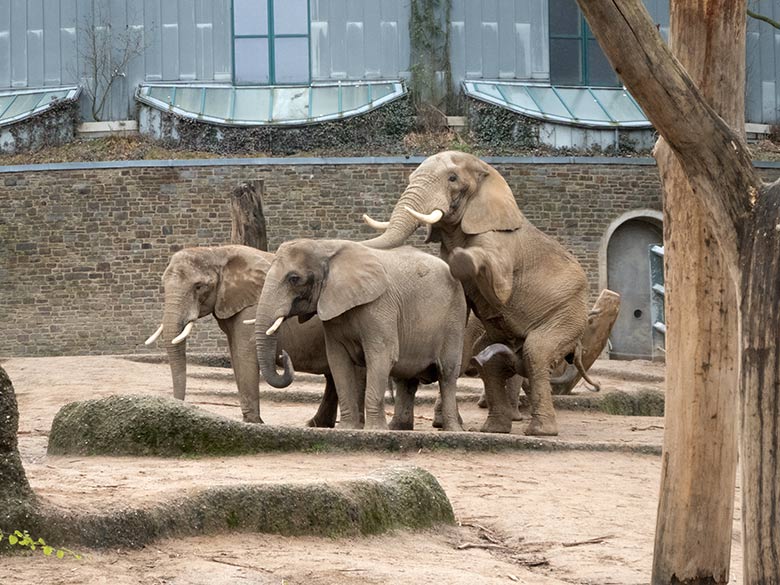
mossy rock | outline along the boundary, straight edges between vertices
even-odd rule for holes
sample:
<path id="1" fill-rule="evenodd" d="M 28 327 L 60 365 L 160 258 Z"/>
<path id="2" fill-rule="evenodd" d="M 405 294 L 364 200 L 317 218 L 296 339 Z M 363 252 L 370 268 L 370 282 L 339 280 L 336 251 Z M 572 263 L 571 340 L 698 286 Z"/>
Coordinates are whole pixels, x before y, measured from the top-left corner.
<path id="1" fill-rule="evenodd" d="M 420 529 L 443 523 L 454 523 L 454 515 L 450 502 L 437 480 L 425 470 L 417 467 L 399 467 L 376 472 L 360 479 L 328 483 L 244 485 L 210 488 L 195 494 L 145 508 L 122 509 L 107 514 L 51 511 L 48 515 L 48 525 L 39 531 L 46 541 L 99 548 L 112 547 L 140 547 L 156 539 L 233 532 L 270 533 L 291 536 L 312 535 L 334 537 L 344 537 L 375 534 L 398 528 Z"/>
<path id="2" fill-rule="evenodd" d="M 243 423 L 201 410 L 194 406 L 170 398 L 143 396 L 114 396 L 65 405 L 55 416 L 49 437 L 48 454 L 61 455 L 204 456 L 242 455 L 263 452 L 317 452 L 337 450 L 398 451 L 410 452 L 419 450 L 456 449 L 471 451 L 532 450 L 558 451 L 567 450 L 583 450 L 658 453 L 661 449 L 651 445 L 569 442 L 558 439 L 487 433 L 424 431 L 375 431 L 286 427 Z"/>
<path id="3" fill-rule="evenodd" d="M 664 416 L 664 395 L 661 391 L 649 389 L 644 389 L 634 393 L 630 393 L 622 391 L 617 391 L 606 393 L 600 401 L 600 409 L 604 412 L 609 414 L 631 416 Z"/>

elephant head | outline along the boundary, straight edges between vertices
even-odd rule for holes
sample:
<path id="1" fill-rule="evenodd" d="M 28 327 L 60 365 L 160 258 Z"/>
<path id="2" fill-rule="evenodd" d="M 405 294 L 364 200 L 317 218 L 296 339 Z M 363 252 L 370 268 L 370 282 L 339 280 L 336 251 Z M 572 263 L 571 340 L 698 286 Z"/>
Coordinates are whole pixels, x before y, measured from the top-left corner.
<path id="1" fill-rule="evenodd" d="M 257 306 L 256 323 L 256 338 L 258 362 L 263 377 L 271 385 L 279 388 L 288 386 L 292 382 L 293 370 L 290 358 L 284 351 L 282 357 L 283 375 L 276 372 L 276 350 L 275 333 L 285 319 L 296 316 L 303 321 L 317 314 L 323 323 L 331 320 L 353 308 L 374 301 L 386 291 L 389 283 L 386 272 L 373 251 L 357 243 L 337 240 L 302 240 L 286 242 L 279 248 L 271 265 Z"/>
<path id="2" fill-rule="evenodd" d="M 156 332 L 146 341 L 147 346 L 161 336 L 167 351 L 172 374 L 175 398 L 184 400 L 186 392 L 186 339 L 197 319 L 212 314 L 218 319 L 228 319 L 243 309 L 256 303 L 260 295 L 272 255 L 244 246 L 233 245 L 214 247 L 186 248 L 174 253 L 162 277 L 164 292 L 164 309 L 162 323 Z"/>
<path id="3" fill-rule="evenodd" d="M 384 230 L 383 234 L 362 244 L 376 248 L 392 248 L 403 244 L 422 222 L 430 227 L 428 241 L 440 241 L 443 234 L 449 234 L 459 230 L 464 234 L 471 235 L 492 231 L 515 230 L 527 221 L 520 211 L 509 186 L 500 174 L 491 166 L 470 154 L 454 151 L 447 151 L 429 157 L 411 173 L 408 186 L 396 204 L 388 222 L 378 222 L 364 215 L 366 222 L 376 229 Z"/>

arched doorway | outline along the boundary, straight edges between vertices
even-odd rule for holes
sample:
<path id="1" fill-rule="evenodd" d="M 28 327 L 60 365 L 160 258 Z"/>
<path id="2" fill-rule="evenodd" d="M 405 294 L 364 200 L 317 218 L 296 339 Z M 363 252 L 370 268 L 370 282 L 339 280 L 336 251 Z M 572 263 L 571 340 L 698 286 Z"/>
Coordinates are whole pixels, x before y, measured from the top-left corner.
<path id="1" fill-rule="evenodd" d="M 662 228 L 658 212 L 645 216 L 632 214 L 613 224 L 607 235 L 606 260 L 607 287 L 621 294 L 621 309 L 610 336 L 611 347 L 609 356 L 613 359 L 653 359 L 653 335 L 651 315 L 651 292 L 649 258 L 649 246 L 656 244 L 661 245 L 663 240 Z"/>

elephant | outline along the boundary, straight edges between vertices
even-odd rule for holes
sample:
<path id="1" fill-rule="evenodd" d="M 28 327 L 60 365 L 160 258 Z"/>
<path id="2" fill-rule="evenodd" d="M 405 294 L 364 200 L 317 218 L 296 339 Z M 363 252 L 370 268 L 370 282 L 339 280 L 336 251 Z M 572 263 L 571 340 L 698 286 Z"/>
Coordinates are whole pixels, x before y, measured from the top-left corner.
<path id="1" fill-rule="evenodd" d="M 174 397 L 184 401 L 186 392 L 186 339 L 197 319 L 212 314 L 227 338 L 244 422 L 263 423 L 259 407 L 259 372 L 255 351 L 254 328 L 243 323 L 246 318 L 254 317 L 257 303 L 273 258 L 273 254 L 243 245 L 186 248 L 176 252 L 171 258 L 162 278 L 164 289 L 164 307 L 162 324 L 146 342 L 147 346 L 161 336 L 168 355 L 173 381 Z M 318 318 L 303 324 L 289 322 L 279 331 L 279 345 L 294 358 L 302 371 L 325 375 L 326 383 L 324 394 L 317 413 L 307 422 L 307 426 L 334 427 L 337 405 L 337 395 L 326 357 L 324 331 Z"/>
<path id="2" fill-rule="evenodd" d="M 388 222 L 371 222 L 384 233 L 361 243 L 376 249 L 394 248 L 404 243 L 420 224 L 428 225 L 428 242 L 440 242 L 442 258 L 449 264 L 452 275 L 462 283 L 470 307 L 486 328 L 485 344 L 502 343 L 519 355 L 529 380 L 531 420 L 525 430 L 528 435 L 558 435 L 558 427 L 551 394 L 551 369 L 575 349 L 587 326 L 588 281 L 580 263 L 562 245 L 533 226 L 521 212 L 506 181 L 493 167 L 467 152 L 446 151 L 427 158 L 411 173 L 407 187 L 396 203 Z M 511 432 L 513 413 L 505 387 L 505 370 L 499 360 L 486 363 L 482 372 L 489 413 L 481 430 L 488 432 Z"/>
<path id="3" fill-rule="evenodd" d="M 461 286 L 450 274 L 448 266 L 439 258 L 409 247 L 386 251 L 370 249 L 358 243 L 340 240 L 303 240 L 282 243 L 271 266 L 257 307 L 256 328 L 258 363 L 266 381 L 279 388 L 291 383 L 294 360 L 284 353 L 282 357 L 283 373 L 276 371 L 274 348 L 276 329 L 289 318 L 309 319 L 316 314 L 323 324 L 328 359 L 337 390 L 342 425 L 347 428 L 360 428 L 361 409 L 356 391 L 356 380 L 361 374 L 359 368 L 365 368 L 365 429 L 388 429 L 384 408 L 384 397 L 389 376 L 396 384 L 395 412 L 388 428 L 400 430 L 413 428 L 414 395 L 420 382 L 429 383 L 438 380 L 442 402 L 442 425 L 445 430 L 462 430 L 455 395 L 467 315 L 466 299 Z"/>

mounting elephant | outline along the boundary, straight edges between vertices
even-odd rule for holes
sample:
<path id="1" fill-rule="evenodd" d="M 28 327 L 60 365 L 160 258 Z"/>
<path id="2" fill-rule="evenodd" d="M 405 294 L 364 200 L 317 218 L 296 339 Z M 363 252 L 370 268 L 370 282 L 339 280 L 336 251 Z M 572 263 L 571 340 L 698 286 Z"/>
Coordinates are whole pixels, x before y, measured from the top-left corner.
<path id="1" fill-rule="evenodd" d="M 283 354 L 284 373 L 277 373 L 275 365 L 275 332 L 286 319 L 295 316 L 305 319 L 318 315 L 323 324 L 328 359 L 338 394 L 342 426 L 359 429 L 361 409 L 356 389 L 361 367 L 365 367 L 365 428 L 381 429 L 388 427 L 384 411 L 384 397 L 389 376 L 396 384 L 395 412 L 389 428 L 413 429 L 414 396 L 419 382 L 439 382 L 442 405 L 443 429 L 461 430 L 455 393 L 460 364 L 467 313 L 466 301 L 461 285 L 452 277 L 446 263 L 434 256 L 408 247 L 388 251 L 371 249 L 354 242 L 335 240 L 297 240 L 280 245 L 270 269 L 257 307 L 256 330 L 258 362 L 266 382 L 282 388 L 292 381 L 293 368 L 290 357 Z"/>
<path id="2" fill-rule="evenodd" d="M 588 283 L 584 272 L 576 259 L 557 242 L 534 227 L 522 214 L 507 183 L 494 168 L 468 153 L 449 151 L 429 157 L 410 175 L 409 184 L 395 206 L 389 222 L 369 222 L 376 227 L 385 228 L 384 234 L 362 243 L 373 248 L 384 249 L 401 246 L 421 223 L 429 225 L 428 241 L 441 242 L 441 257 L 449 264 L 452 275 L 462 283 L 471 308 L 485 326 L 487 344 L 501 343 L 520 355 L 530 385 L 531 420 L 525 431 L 529 435 L 557 435 L 558 431 L 550 384 L 551 369 L 577 348 L 587 325 Z M 505 387 L 507 376 L 505 360 L 498 359 L 485 364 L 482 371 L 489 412 L 481 430 L 489 432 L 511 432 L 513 413 Z"/>
<path id="3" fill-rule="evenodd" d="M 213 314 L 221 330 L 226 334 L 244 422 L 262 423 L 259 407 L 259 372 L 256 357 L 253 326 L 244 324 L 243 320 L 254 317 L 257 303 L 273 258 L 273 254 L 242 245 L 225 246 L 186 248 L 173 255 L 162 277 L 164 289 L 164 306 L 162 326 L 145 342 L 151 345 L 160 335 L 167 351 L 172 375 L 175 398 L 184 400 L 186 391 L 186 339 L 197 319 Z M 334 427 L 337 407 L 337 396 L 326 358 L 324 335 L 321 324 L 317 318 L 303 324 L 291 321 L 279 331 L 279 346 L 295 359 L 301 371 L 325 375 L 326 387 L 318 412 L 307 422 L 308 426 Z"/>

